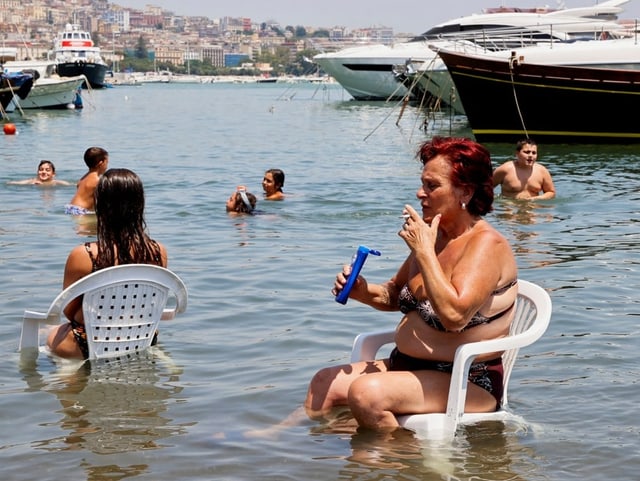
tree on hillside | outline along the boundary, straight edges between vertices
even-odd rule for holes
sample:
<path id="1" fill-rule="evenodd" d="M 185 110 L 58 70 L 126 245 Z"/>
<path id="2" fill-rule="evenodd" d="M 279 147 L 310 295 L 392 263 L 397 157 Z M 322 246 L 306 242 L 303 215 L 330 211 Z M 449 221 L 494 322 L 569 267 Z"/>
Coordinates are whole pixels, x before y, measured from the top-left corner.
<path id="1" fill-rule="evenodd" d="M 135 57 L 139 59 L 148 59 L 148 52 L 146 44 L 146 42 L 143 36 L 141 35 L 138 39 L 137 44 L 135 50 Z"/>

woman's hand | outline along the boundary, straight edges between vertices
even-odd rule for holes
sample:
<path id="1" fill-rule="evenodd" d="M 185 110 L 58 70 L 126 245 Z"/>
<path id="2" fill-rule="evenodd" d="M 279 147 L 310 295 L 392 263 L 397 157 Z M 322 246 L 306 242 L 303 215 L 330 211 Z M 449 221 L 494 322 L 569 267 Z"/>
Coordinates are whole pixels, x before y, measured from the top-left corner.
<path id="1" fill-rule="evenodd" d="M 414 252 L 422 248 L 430 247 L 435 248 L 438 232 L 438 228 L 442 214 L 437 214 L 432 220 L 431 224 L 427 224 L 421 217 L 415 209 L 409 205 L 406 205 L 403 214 L 407 216 L 402 228 L 398 234 L 405 242 L 410 249 Z"/>
<path id="2" fill-rule="evenodd" d="M 347 282 L 349 276 L 351 272 L 351 264 L 345 264 L 342 271 L 337 274 L 333 289 L 331 291 L 334 296 L 337 296 L 344 288 Z M 352 292 L 357 289 L 357 285 L 361 279 L 357 279 L 353 287 Z"/>

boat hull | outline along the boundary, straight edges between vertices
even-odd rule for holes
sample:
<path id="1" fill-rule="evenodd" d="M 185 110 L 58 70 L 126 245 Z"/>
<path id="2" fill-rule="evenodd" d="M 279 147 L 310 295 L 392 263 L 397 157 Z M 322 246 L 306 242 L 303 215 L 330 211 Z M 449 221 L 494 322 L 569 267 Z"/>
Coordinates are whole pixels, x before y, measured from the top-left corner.
<path id="1" fill-rule="evenodd" d="M 34 80 L 32 74 L 24 74 L 16 73 L 7 75 L 0 72 L 0 105 L 4 113 L 14 98 L 26 99 L 32 88 Z"/>
<path id="2" fill-rule="evenodd" d="M 397 100 L 406 97 L 409 93 L 408 89 L 397 81 L 394 71 L 394 66 L 406 63 L 407 61 L 425 56 L 433 56 L 424 43 L 407 42 L 389 46 L 377 45 L 349 48 L 338 52 L 315 55 L 314 62 L 318 65 L 328 74 L 332 77 L 356 100 Z"/>
<path id="3" fill-rule="evenodd" d="M 511 61 L 459 54 L 454 52 L 440 50 L 439 55 L 445 63 L 454 83 L 474 135 L 479 142 L 513 142 L 524 137 L 530 137 L 545 143 L 640 143 L 640 130 L 635 122 L 629 121 L 629 114 L 640 107 L 640 70 L 619 70 L 520 63 L 516 59 Z"/>
<path id="4" fill-rule="evenodd" d="M 22 109 L 66 109 L 74 102 L 78 88 L 80 88 L 85 79 L 82 75 L 78 77 L 42 78 L 36 80 L 27 98 L 23 99 L 14 99 L 14 103 Z"/>
<path id="5" fill-rule="evenodd" d="M 58 74 L 62 77 L 74 77 L 84 75 L 89 83 L 89 86 L 94 89 L 98 89 L 106 87 L 105 78 L 109 67 L 105 64 L 79 61 L 68 61 L 66 62 L 59 62 L 57 66 Z M 83 85 L 83 88 L 87 88 L 86 81 Z"/>

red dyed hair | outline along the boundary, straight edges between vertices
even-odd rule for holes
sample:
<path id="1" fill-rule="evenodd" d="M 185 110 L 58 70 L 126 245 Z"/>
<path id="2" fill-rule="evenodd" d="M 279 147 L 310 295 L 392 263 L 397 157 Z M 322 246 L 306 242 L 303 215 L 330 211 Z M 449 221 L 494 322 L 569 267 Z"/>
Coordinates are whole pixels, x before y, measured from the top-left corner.
<path id="1" fill-rule="evenodd" d="M 449 162 L 452 168 L 451 179 L 453 185 L 459 188 L 468 188 L 474 192 L 466 208 L 473 215 L 485 215 L 493 210 L 494 191 L 492 175 L 493 171 L 489 150 L 478 143 L 466 138 L 444 137 L 435 136 L 429 141 L 424 142 L 418 149 L 417 156 L 424 165 L 437 156 L 442 156 Z"/>

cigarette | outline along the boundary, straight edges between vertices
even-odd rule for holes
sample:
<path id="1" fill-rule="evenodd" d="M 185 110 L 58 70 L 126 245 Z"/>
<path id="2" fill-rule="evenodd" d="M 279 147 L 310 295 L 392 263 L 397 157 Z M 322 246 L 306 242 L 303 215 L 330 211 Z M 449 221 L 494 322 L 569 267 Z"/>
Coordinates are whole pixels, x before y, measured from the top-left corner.
<path id="1" fill-rule="evenodd" d="M 410 218 L 411 216 L 408 214 L 404 214 L 399 217 L 402 218 L 406 220 Z"/>

